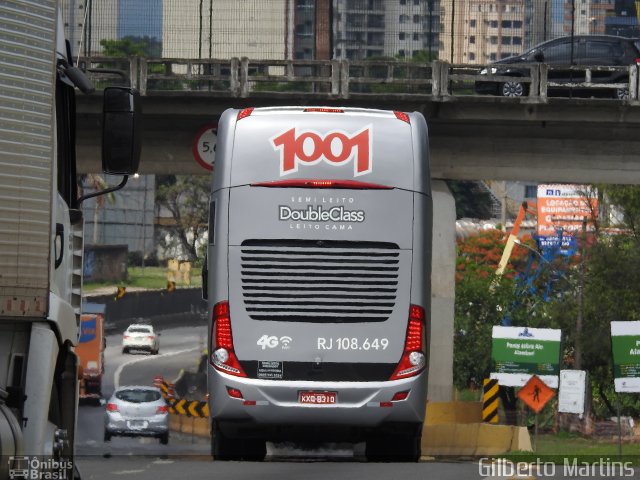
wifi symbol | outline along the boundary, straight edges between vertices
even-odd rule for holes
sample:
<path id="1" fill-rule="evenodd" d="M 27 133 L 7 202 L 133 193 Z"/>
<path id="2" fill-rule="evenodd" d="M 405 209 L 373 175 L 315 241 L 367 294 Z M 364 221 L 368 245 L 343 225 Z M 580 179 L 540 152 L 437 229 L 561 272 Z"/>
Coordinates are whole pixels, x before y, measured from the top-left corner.
<path id="1" fill-rule="evenodd" d="M 282 348 L 284 349 L 288 349 L 289 348 L 289 344 L 292 342 L 292 338 L 288 336 L 284 336 L 280 337 L 280 343 L 282 344 Z"/>

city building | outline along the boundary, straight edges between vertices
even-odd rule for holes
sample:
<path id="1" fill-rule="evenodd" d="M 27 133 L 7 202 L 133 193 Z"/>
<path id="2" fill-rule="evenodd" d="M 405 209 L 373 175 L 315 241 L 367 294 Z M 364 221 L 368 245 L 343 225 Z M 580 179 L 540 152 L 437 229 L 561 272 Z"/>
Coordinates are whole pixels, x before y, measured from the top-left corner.
<path id="1" fill-rule="evenodd" d="M 608 18 L 614 15 L 615 0 L 577 0 L 573 1 L 565 1 L 563 5 L 563 12 L 562 35 L 567 35 L 604 34 L 605 32 L 605 26 Z"/>
<path id="2" fill-rule="evenodd" d="M 451 0 L 444 5 L 443 12 L 444 31 L 441 36 L 441 44 L 440 59 L 456 64 L 484 64 L 522 53 L 525 48 L 525 36 L 529 35 L 528 42 L 534 42 L 531 32 L 536 30 L 531 22 L 535 15 L 529 4 L 530 0 L 477 0 L 459 1 Z"/>
<path id="3" fill-rule="evenodd" d="M 612 10 L 610 9 L 605 19 L 605 32 L 608 34 L 625 36 L 630 37 L 640 37 L 640 2 L 633 0 L 613 0 L 608 3 L 614 3 Z"/>
<path id="4" fill-rule="evenodd" d="M 216 58 L 247 57 L 253 59 L 285 59 L 286 49 L 288 42 L 288 17 L 292 12 L 293 3 L 287 0 L 245 0 L 241 2 L 234 0 L 163 0 L 163 47 L 162 56 L 166 58 Z"/>
<path id="5" fill-rule="evenodd" d="M 73 54 L 85 56 L 100 55 L 102 51 L 100 44 L 101 39 L 118 39 L 118 8 L 119 0 L 102 0 L 98 1 L 86 0 L 63 0 L 62 4 L 65 35 L 70 41 Z"/>
<path id="6" fill-rule="evenodd" d="M 120 40 L 127 37 L 141 39 L 146 37 L 159 43 L 162 38 L 162 0 L 63 0 L 64 27 L 66 36 L 70 41 L 73 54 L 84 56 L 95 56 L 103 54 L 101 40 Z"/>
<path id="7" fill-rule="evenodd" d="M 373 57 L 410 58 L 421 55 L 424 51 L 431 52 L 432 57 L 436 58 L 439 48 L 440 16 L 440 0 L 333 0 L 333 57 L 337 59 L 360 60 Z"/>

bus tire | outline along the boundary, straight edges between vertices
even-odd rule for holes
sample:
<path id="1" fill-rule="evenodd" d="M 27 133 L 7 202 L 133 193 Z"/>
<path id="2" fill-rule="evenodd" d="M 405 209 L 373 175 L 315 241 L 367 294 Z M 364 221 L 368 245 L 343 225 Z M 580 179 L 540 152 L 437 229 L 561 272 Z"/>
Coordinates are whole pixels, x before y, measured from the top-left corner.
<path id="1" fill-rule="evenodd" d="M 419 461 L 421 454 L 421 442 L 422 424 L 418 425 L 411 425 L 395 431 L 391 433 L 381 432 L 374 433 L 366 439 L 365 455 L 368 461 L 373 462 L 415 462 Z"/>
<path id="2" fill-rule="evenodd" d="M 218 423 L 213 421 L 212 430 L 212 445 L 211 452 L 214 460 L 223 461 L 236 460 L 263 461 L 266 455 L 266 441 L 262 439 L 242 439 L 229 437 L 222 432 Z"/>

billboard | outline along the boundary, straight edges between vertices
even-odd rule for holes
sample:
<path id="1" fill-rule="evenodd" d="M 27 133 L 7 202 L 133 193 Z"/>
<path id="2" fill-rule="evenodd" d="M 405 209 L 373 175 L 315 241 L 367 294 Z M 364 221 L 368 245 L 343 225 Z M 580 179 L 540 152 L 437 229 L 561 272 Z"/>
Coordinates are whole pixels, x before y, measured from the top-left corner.
<path id="1" fill-rule="evenodd" d="M 611 321 L 611 333 L 615 392 L 640 392 L 640 321 Z"/>
<path id="2" fill-rule="evenodd" d="M 551 388 L 557 388 L 560 362 L 561 330 L 557 329 L 546 329 L 523 327 L 513 327 L 493 326 L 492 335 L 492 359 L 494 366 L 491 376 L 492 379 L 497 379 L 500 385 L 507 386 L 522 387 L 528 382 L 532 375 L 536 375 Z"/>
<path id="3" fill-rule="evenodd" d="M 594 231 L 593 219 L 597 216 L 598 208 L 597 190 L 588 185 L 548 184 L 538 185 L 537 204 L 537 234 L 539 238 L 539 244 L 541 248 L 558 248 L 564 255 L 573 255 L 577 248 L 577 236 L 581 233 L 583 220 L 587 219 L 586 232 Z"/>

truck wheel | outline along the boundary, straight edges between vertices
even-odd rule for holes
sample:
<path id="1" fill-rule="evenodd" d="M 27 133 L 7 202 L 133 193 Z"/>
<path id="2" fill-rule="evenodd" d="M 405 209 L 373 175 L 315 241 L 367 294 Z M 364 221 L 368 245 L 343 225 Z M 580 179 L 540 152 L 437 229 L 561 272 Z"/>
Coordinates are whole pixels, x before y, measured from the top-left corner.
<path id="1" fill-rule="evenodd" d="M 379 462 L 416 462 L 420 459 L 421 451 L 421 441 L 422 425 L 411 425 L 399 431 L 387 434 L 380 432 L 371 435 L 366 441 L 366 445 L 365 454 L 368 461 Z"/>
<path id="2" fill-rule="evenodd" d="M 226 436 L 221 430 L 217 422 L 214 422 L 212 428 L 212 455 L 215 460 L 222 461 L 237 460 L 262 461 L 266 455 L 266 441 L 262 439 L 237 439 Z"/>
<path id="3" fill-rule="evenodd" d="M 127 354 L 129 353 L 129 349 L 127 347 L 123 347 L 122 350 L 122 354 Z"/>
<path id="4" fill-rule="evenodd" d="M 167 445 L 169 442 L 169 435 L 170 434 L 166 433 L 160 436 L 160 443 L 163 445 Z"/>

